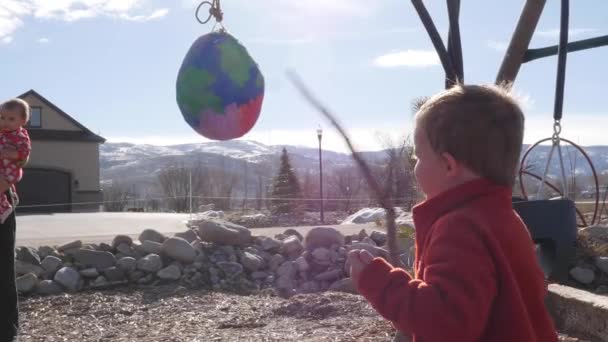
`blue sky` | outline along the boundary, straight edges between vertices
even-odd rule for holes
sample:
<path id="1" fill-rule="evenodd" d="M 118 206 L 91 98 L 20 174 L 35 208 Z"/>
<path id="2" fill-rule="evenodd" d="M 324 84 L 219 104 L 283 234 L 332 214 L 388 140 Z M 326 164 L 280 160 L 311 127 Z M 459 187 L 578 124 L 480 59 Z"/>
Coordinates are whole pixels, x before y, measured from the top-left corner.
<path id="1" fill-rule="evenodd" d="M 405 0 L 222 0 L 226 28 L 244 44 L 259 64 L 266 78 L 266 96 L 261 117 L 252 131 L 244 137 L 265 143 L 316 146 L 316 129 L 320 123 L 325 129 L 324 148 L 344 151 L 344 146 L 322 118 L 305 103 L 285 77 L 285 69 L 295 69 L 320 98 L 340 117 L 361 149 L 381 149 L 379 135 L 398 137 L 411 131 L 410 101 L 415 97 L 432 94 L 443 89 L 443 73 L 426 33 L 410 2 Z M 0 98 L 12 97 L 33 88 L 91 129 L 110 140 L 164 144 L 207 141 L 191 130 L 182 119 L 175 101 L 175 81 L 178 69 L 190 45 L 197 37 L 210 31 L 213 25 L 200 25 L 193 17 L 198 1 L 182 0 L 0 0 L 0 60 L 3 66 Z M 608 109 L 608 47 L 569 54 L 563 136 L 584 144 L 607 144 Z M 524 1 L 498 1 L 462 0 L 461 20 L 466 83 L 492 83 L 508 41 Z M 527 116 L 526 143 L 551 134 L 556 58 L 547 58 L 524 65 L 517 80 L 515 90 L 522 100 Z M 604 0 L 572 1 L 570 39 L 579 39 L 608 33 L 608 2 Z M 554 0 L 548 2 L 532 44 L 536 47 L 557 44 L 560 5 Z M 441 33 L 447 33 L 447 12 L 444 1 L 425 1 Z"/>

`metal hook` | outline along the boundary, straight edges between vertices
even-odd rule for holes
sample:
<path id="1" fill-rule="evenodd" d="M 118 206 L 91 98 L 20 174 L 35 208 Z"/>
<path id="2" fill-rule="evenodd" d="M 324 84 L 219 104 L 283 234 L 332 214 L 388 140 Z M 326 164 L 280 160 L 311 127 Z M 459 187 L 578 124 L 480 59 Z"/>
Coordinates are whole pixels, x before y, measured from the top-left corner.
<path id="1" fill-rule="evenodd" d="M 219 0 L 213 0 L 211 1 L 204 1 L 200 3 L 195 12 L 195 16 L 198 22 L 202 24 L 207 24 L 213 16 L 220 24 L 223 19 L 223 13 L 221 9 Z M 205 5 L 209 5 L 209 14 L 206 20 L 201 20 L 199 15 L 200 9 Z"/>

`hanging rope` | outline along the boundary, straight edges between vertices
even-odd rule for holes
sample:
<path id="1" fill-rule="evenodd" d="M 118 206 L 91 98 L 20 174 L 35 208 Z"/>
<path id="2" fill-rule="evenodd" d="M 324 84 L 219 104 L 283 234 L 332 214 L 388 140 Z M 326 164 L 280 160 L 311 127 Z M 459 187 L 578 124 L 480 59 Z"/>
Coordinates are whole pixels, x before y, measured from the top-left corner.
<path id="1" fill-rule="evenodd" d="M 204 1 L 200 3 L 195 12 L 195 16 L 197 20 L 200 24 L 206 24 L 214 17 L 215 21 L 221 25 L 223 20 L 223 13 L 221 7 L 220 0 L 213 0 L 211 1 Z M 208 17 L 203 21 L 200 16 L 200 12 L 203 6 L 209 5 Z"/>
<path id="2" fill-rule="evenodd" d="M 546 165 L 538 191 L 538 199 L 541 196 L 547 176 L 554 152 L 557 148 L 559 158 L 563 195 L 564 199 L 569 197 L 568 185 L 566 177 L 560 141 L 560 135 L 562 130 L 561 121 L 563 113 L 563 109 L 565 82 L 565 77 L 567 54 L 568 35 L 569 27 L 569 0 L 561 0 L 560 31 L 560 39 L 558 49 L 558 59 L 555 96 L 554 109 L 554 119 L 552 141 L 552 145 Z"/>

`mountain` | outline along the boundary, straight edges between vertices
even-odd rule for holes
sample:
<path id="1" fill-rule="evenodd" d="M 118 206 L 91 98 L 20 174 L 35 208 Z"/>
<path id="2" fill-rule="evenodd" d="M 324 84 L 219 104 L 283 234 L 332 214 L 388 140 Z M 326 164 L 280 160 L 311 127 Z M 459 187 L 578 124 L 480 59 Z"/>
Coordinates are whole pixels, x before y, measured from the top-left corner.
<path id="1" fill-rule="evenodd" d="M 119 181 L 139 187 L 152 188 L 156 187 L 156 177 L 160 170 L 171 165 L 183 165 L 187 166 L 200 163 L 211 169 L 216 169 L 248 177 L 246 182 L 239 182 L 243 184 L 255 183 L 259 173 L 266 179 L 271 179 L 275 173 L 282 148 L 286 148 L 290 156 L 292 164 L 299 176 L 307 175 L 317 178 L 319 172 L 318 149 L 298 146 L 269 146 L 254 141 L 242 140 L 163 146 L 123 143 L 107 143 L 100 146 L 100 163 L 102 184 L 111 181 Z M 566 174 L 571 174 L 570 170 L 575 169 L 578 176 L 589 176 L 593 173 L 582 155 L 569 146 L 564 146 L 562 151 Z M 592 161 L 598 174 L 608 173 L 608 146 L 589 146 L 584 149 Z M 324 172 L 342 166 L 355 165 L 350 154 L 323 150 L 323 164 Z M 541 176 L 550 153 L 551 145 L 542 145 L 534 149 L 527 159 L 533 166 L 533 172 Z M 371 165 L 382 161 L 386 155 L 385 151 L 361 152 Z M 561 173 L 557 149 L 553 156 L 549 174 L 555 177 Z M 236 191 L 241 192 L 243 185 L 239 185 Z M 524 145 L 523 152 L 530 146 Z"/>
<path id="2" fill-rule="evenodd" d="M 292 164 L 298 175 L 311 174 L 318 178 L 319 166 L 318 149 L 298 146 L 269 146 L 254 141 L 240 140 L 229 141 L 163 146 L 123 143 L 106 143 L 100 146 L 100 167 L 102 184 L 106 184 L 110 181 L 119 181 L 126 184 L 149 188 L 155 186 L 156 177 L 162 169 L 172 165 L 180 165 L 189 166 L 199 163 L 211 169 L 216 169 L 245 176 L 246 173 L 249 181 L 253 181 L 257 177 L 256 173 L 262 173 L 264 178 L 270 179 L 274 174 L 278 163 L 281 150 L 287 148 Z M 349 154 L 323 150 L 323 168 L 328 171 L 339 166 L 353 165 L 353 160 Z M 384 157 L 384 152 L 365 152 L 361 154 L 371 162 L 375 162 Z"/>

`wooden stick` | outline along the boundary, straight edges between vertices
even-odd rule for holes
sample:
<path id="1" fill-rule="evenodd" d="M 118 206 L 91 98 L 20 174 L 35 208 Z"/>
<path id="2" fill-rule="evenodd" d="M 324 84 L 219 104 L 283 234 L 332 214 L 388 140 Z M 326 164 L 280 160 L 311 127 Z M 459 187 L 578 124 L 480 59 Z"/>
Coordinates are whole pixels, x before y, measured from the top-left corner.
<path id="1" fill-rule="evenodd" d="M 496 84 L 512 84 L 515 80 L 519 71 L 533 35 L 541 15 L 543 11 L 546 0 L 527 0 L 525 4 L 507 50 L 504 57 L 496 78 Z"/>
<path id="2" fill-rule="evenodd" d="M 369 167 L 365 161 L 356 150 L 352 144 L 348 135 L 336 118 L 327 108 L 316 99 L 303 83 L 295 72 L 288 70 L 287 76 L 305 99 L 332 124 L 339 133 L 347 145 L 362 174 L 379 202 L 386 212 L 387 232 L 387 244 L 389 256 L 389 261 L 396 267 L 401 267 L 403 266 L 399 256 L 400 255 L 397 242 L 397 236 L 395 220 L 396 216 L 392 201 L 383 191 L 373 176 Z"/>

